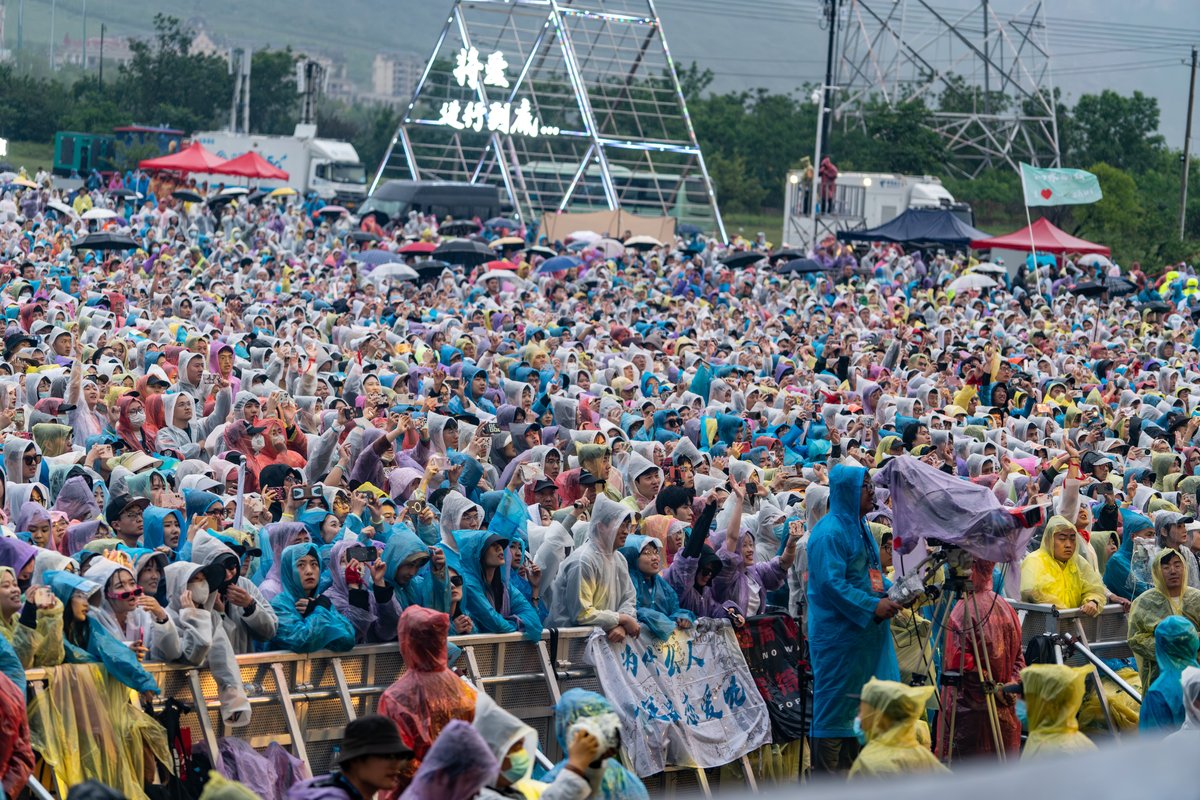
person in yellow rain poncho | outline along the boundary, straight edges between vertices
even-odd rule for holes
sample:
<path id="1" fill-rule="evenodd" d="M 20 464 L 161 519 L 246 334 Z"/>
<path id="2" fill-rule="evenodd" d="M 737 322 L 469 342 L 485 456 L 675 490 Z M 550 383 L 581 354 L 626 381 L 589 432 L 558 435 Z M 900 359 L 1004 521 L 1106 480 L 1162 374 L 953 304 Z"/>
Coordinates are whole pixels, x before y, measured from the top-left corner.
<path id="1" fill-rule="evenodd" d="M 862 689 L 860 704 L 860 720 L 867 742 L 855 761 L 849 773 L 849 778 L 871 777 L 920 772 L 948 772 L 947 768 L 939 762 L 930 749 L 928 729 L 923 717 L 927 704 L 935 690 L 934 686 L 914 687 L 891 681 L 883 681 L 872 677 Z"/>
<path id="2" fill-rule="evenodd" d="M 1074 525 L 1064 517 L 1055 514 L 1048 522 L 1042 537 L 1040 549 L 1027 555 L 1021 565 L 1021 599 L 1026 602 L 1051 604 L 1059 608 L 1077 608 L 1092 617 L 1099 614 L 1106 600 L 1106 592 L 1102 579 L 1096 571 L 1079 553 L 1078 534 Z"/>
<path id="3" fill-rule="evenodd" d="M 1127 641 L 1137 660 L 1142 687 L 1148 689 L 1159 673 L 1156 656 L 1155 629 L 1162 620 L 1173 615 L 1184 617 L 1200 630 L 1200 591 L 1186 585 L 1186 566 L 1179 553 L 1173 549 L 1165 548 L 1155 555 L 1151 569 L 1154 588 L 1144 592 L 1134 600 L 1129 615 Z"/>
<path id="4" fill-rule="evenodd" d="M 50 766 L 60 787 L 72 786 L 87 779 L 98 780 L 133 800 L 142 800 L 148 797 L 143 785 L 144 776 L 154 773 L 152 759 L 170 765 L 171 759 L 165 729 L 133 702 L 132 686 L 143 692 L 158 690 L 155 683 L 126 645 L 112 637 L 90 615 L 99 603 L 100 585 L 87 579 L 64 572 L 47 572 L 47 581 L 65 607 L 64 643 L 69 663 L 47 670 L 46 689 L 35 696 L 28 709 L 32 746 Z"/>
<path id="5" fill-rule="evenodd" d="M 1080 732 L 1076 718 L 1085 693 L 1085 679 L 1093 667 L 1072 667 L 1055 664 L 1039 664 L 1026 667 L 1021 673 L 1023 692 L 1027 708 L 1027 719 L 1029 732 L 1022 760 L 1053 754 L 1094 750 L 1095 744 Z"/>

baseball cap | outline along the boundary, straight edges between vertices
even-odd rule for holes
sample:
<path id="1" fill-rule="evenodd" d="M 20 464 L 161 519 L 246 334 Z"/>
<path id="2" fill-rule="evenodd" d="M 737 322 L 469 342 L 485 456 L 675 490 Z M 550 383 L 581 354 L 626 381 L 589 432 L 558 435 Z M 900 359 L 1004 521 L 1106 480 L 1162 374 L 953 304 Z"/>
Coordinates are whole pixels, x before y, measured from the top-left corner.
<path id="1" fill-rule="evenodd" d="M 128 508 L 141 508 L 143 510 L 150 505 L 149 499 L 138 497 L 134 497 L 127 495 L 116 495 L 111 498 L 107 506 L 105 513 L 105 517 L 108 523 L 113 524 Z"/>

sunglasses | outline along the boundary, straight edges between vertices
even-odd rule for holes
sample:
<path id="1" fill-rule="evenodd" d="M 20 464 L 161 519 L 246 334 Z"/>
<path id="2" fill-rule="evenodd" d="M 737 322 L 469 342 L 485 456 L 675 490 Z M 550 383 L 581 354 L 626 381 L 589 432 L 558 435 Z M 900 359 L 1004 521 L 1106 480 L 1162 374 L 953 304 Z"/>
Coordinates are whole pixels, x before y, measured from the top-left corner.
<path id="1" fill-rule="evenodd" d="M 42 460 L 42 455 L 27 455 L 23 457 L 23 463 L 27 466 L 33 466 L 39 464 Z"/>
<path id="2" fill-rule="evenodd" d="M 449 579 L 451 585 L 455 587 L 461 587 L 463 584 L 463 580 L 461 576 L 457 575 L 452 575 Z"/>
<path id="3" fill-rule="evenodd" d="M 123 601 L 137 598 L 145 594 L 140 586 L 136 586 L 132 589 L 120 592 L 110 593 L 107 595 L 110 600 L 119 600 Z"/>

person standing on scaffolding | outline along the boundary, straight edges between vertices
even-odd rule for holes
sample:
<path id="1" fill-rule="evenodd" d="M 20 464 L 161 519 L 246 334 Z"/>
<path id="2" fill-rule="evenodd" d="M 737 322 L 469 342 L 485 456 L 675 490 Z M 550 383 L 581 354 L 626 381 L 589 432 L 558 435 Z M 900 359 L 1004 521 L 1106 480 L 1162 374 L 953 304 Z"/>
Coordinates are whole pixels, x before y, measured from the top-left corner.
<path id="1" fill-rule="evenodd" d="M 945 648 L 942 663 L 941 713 L 938 720 L 937 753 L 944 761 L 986 754 L 1010 754 L 1015 757 L 1020 748 L 1021 724 L 1016 713 L 1016 696 L 991 690 L 1020 680 L 1020 672 L 1025 665 L 1022 649 L 1021 624 L 1015 611 L 1004 598 L 993 591 L 993 562 L 976 559 L 973 563 L 968 590 L 955 604 L 946 622 Z"/>

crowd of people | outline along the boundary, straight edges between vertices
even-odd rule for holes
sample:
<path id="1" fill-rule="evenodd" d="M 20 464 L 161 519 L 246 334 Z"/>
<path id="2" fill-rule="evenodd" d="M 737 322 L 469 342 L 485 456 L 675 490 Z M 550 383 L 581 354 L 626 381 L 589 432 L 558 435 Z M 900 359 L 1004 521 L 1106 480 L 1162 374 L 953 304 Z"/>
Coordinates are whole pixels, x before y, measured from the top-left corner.
<path id="1" fill-rule="evenodd" d="M 0 741 L 4 792 L 15 796 L 40 758 L 64 787 L 92 778 L 140 798 L 172 761 L 164 728 L 141 706 L 160 690 L 146 662 L 202 665 L 217 681 L 223 722 L 235 731 L 253 716 L 236 657 L 257 651 L 347 651 L 364 644 L 398 642 L 408 671 L 381 697 L 378 713 L 348 727 L 338 773 L 296 784 L 291 797 L 644 797 L 645 789 L 599 732 L 615 718 L 609 699 L 574 689 L 557 706 L 556 732 L 565 760 L 549 772 L 535 763 L 536 733 L 454 674 L 454 635 L 516 633 L 534 641 L 549 627 L 598 626 L 614 645 L 639 636 L 663 640 L 707 617 L 742 626 L 749 617 L 780 613 L 798 620 L 812 667 L 811 768 L 868 775 L 943 769 L 952 757 L 1002 752 L 1029 755 L 1092 746 L 1080 725 L 1085 673 L 1067 666 L 1025 663 L 1018 618 L 1005 596 L 1089 613 L 1127 612 L 1132 661 L 1123 674 L 1146 694 L 1130 724 L 1147 729 L 1196 728 L 1200 621 L 1200 396 L 1200 295 L 1192 268 L 1175 264 L 1157 280 L 1135 267 L 1126 297 L 1076 293 L 1072 288 L 1107 271 L 1066 257 L 1021 267 L 995 288 L 953 293 L 946 285 L 978 264 L 971 255 L 877 246 L 855 253 L 829 241 L 816 250 L 823 272 L 783 275 L 769 256 L 734 270 L 721 259 L 759 245 L 691 237 L 614 252 L 593 231 L 544 242 L 520 225 L 473 224 L 494 255 L 408 274 L 377 267 L 392 260 L 418 269 L 443 237 L 436 216 L 360 220 L 301 198 L 220 195 L 220 202 L 187 202 L 137 174 L 129 178 L 146 196 L 100 184 L 59 191 L 43 176 L 0 197 L 0 306 L 6 319 L 0 377 L 3 490 L 0 506 L 0 725 L 21 735 Z M 969 589 L 943 622 L 886 594 L 903 544 L 888 493 L 871 478 L 897 458 L 990 491 L 999 507 L 1046 507 L 1017 575 L 978 559 L 970 567 Z M 137 249 L 85 250 L 72 244 L 98 228 L 134 239 Z M 49 669 L 51 687 L 26 703 L 26 669 Z"/>

